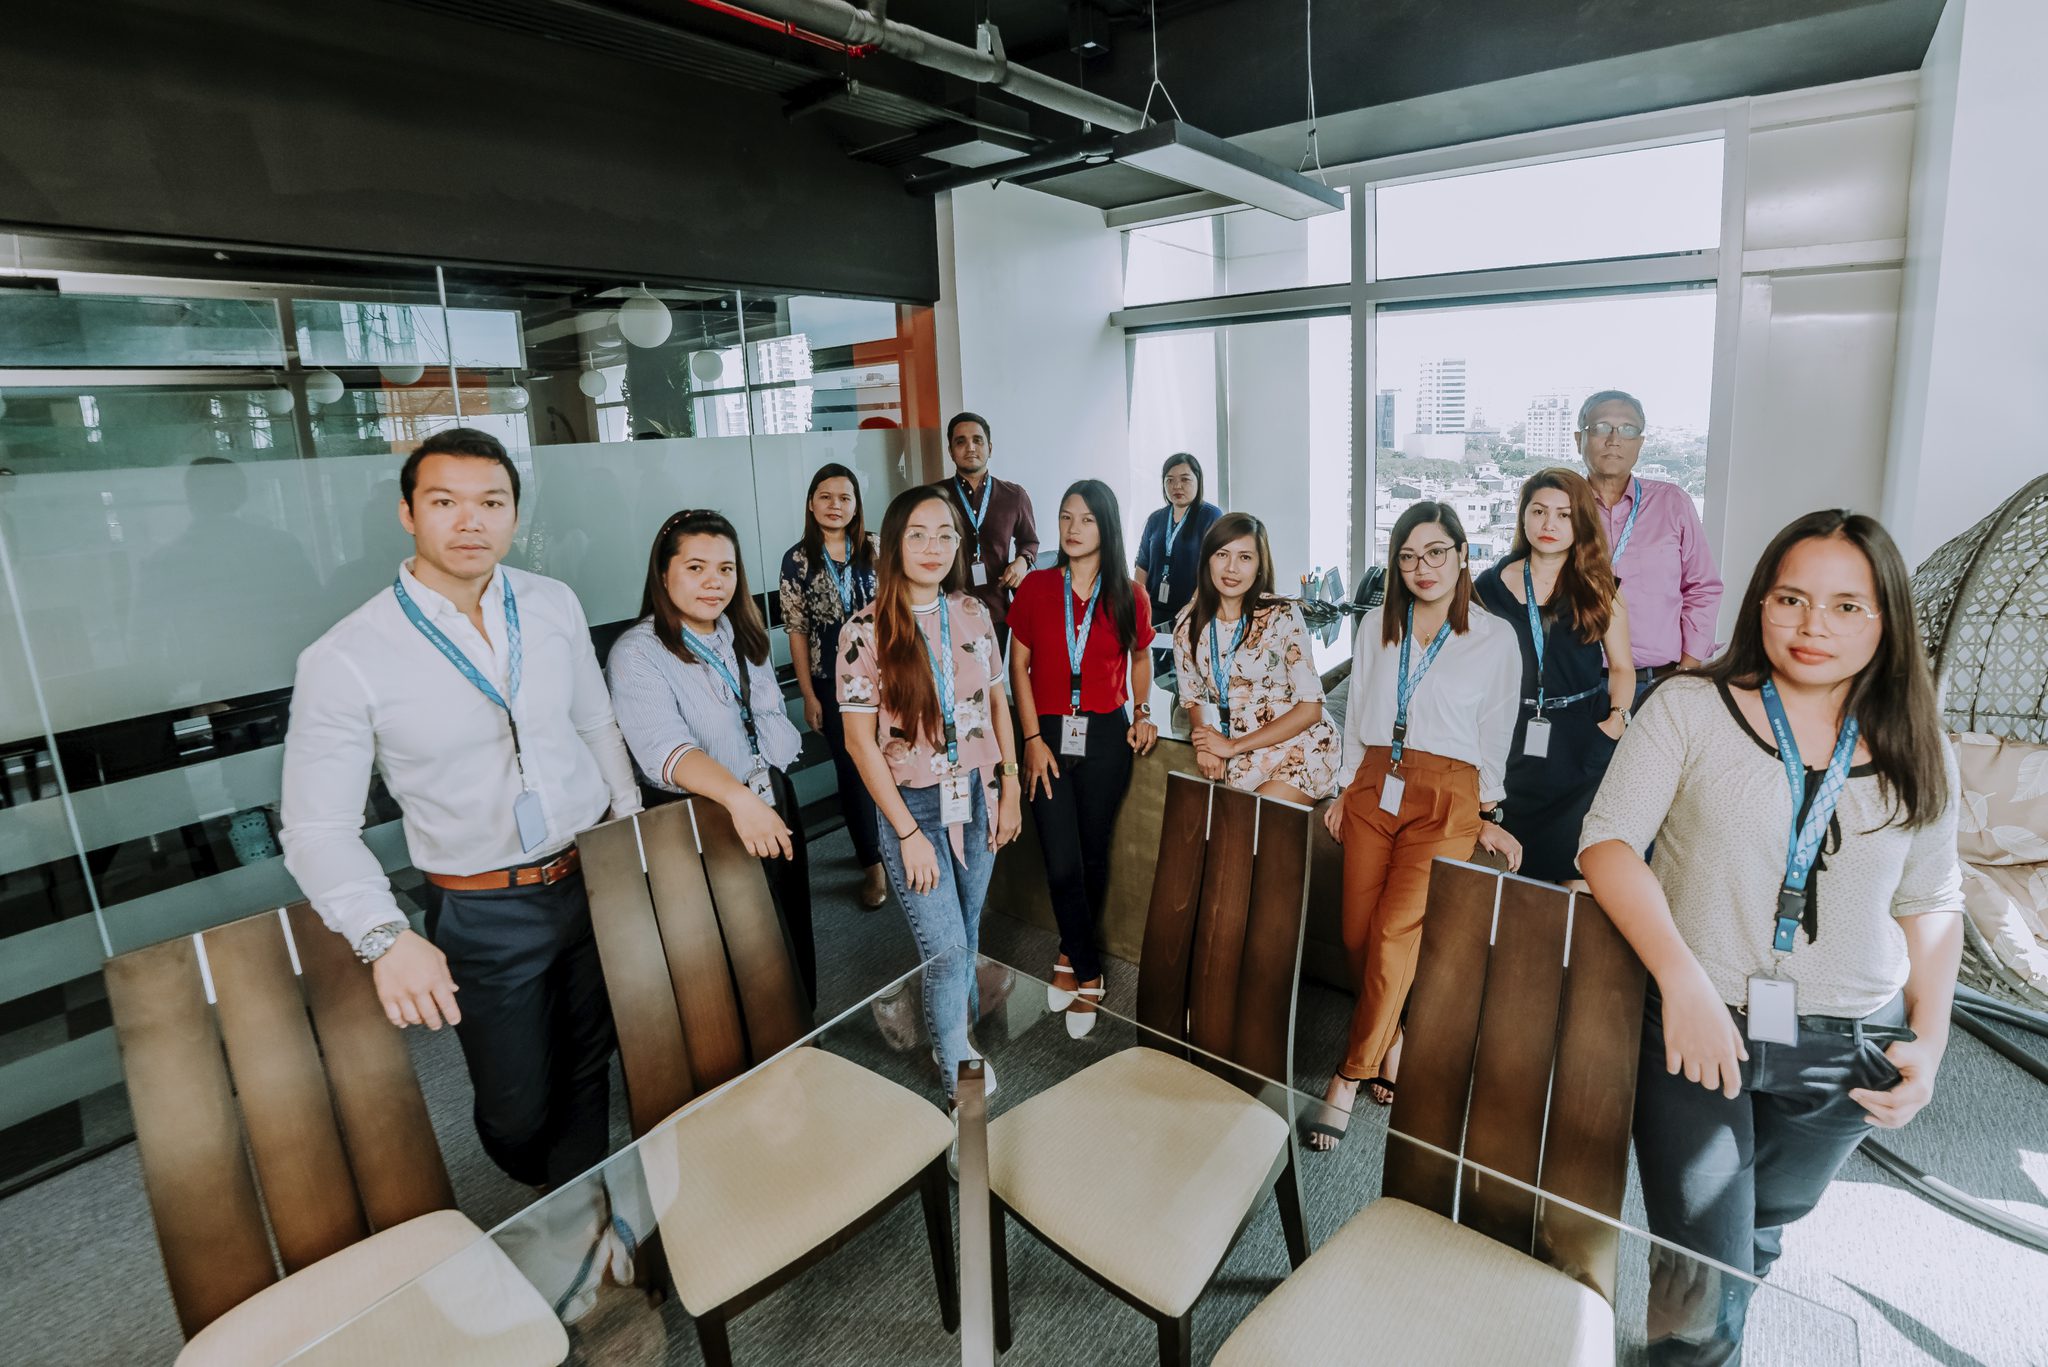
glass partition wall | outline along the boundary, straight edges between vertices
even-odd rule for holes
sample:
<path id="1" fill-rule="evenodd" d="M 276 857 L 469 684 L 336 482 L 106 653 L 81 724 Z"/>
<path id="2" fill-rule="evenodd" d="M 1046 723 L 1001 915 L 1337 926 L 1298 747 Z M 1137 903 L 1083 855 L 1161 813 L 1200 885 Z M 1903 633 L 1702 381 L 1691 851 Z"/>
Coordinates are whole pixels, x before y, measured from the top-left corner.
<path id="1" fill-rule="evenodd" d="M 521 528 L 509 563 L 565 580 L 579 593 L 602 649 L 637 612 L 652 533 L 679 506 L 717 506 L 739 527 L 752 586 L 774 624 L 779 556 L 801 535 L 803 490 L 817 465 L 837 460 L 858 470 L 875 519 L 891 494 L 933 473 L 938 416 L 929 309 L 895 303 L 190 247 L 138 245 L 0 234 L 0 1193 L 125 1138 L 130 1127 L 99 970 L 104 957 L 297 899 L 277 841 L 282 746 L 296 657 L 305 646 L 388 583 L 411 544 L 396 521 L 399 466 L 425 435 L 459 423 L 498 435 L 522 470 Z M 393 803 L 373 782 L 367 836 L 405 900 L 416 888 Z M 817 744 L 797 778 L 805 802 L 832 797 L 831 768 Z"/>

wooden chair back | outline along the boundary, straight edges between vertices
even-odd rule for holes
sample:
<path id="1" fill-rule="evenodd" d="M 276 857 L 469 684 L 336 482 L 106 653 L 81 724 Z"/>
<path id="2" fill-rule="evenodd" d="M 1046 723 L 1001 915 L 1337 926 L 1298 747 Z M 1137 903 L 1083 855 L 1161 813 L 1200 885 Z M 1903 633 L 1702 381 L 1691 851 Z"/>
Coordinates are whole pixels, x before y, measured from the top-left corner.
<path id="1" fill-rule="evenodd" d="M 1390 1124 L 1398 1132 L 1618 1220 L 1622 1206 L 1646 982 L 1644 966 L 1591 897 L 1471 864 L 1438 859 L 1433 866 L 1416 978 L 1410 995 L 1400 1083 Z M 1613 1227 L 1397 1139 L 1389 1139 L 1382 1191 L 1442 1214 L 1561 1270 L 1613 1301 L 1618 1240 Z"/>
<path id="2" fill-rule="evenodd" d="M 722 806 L 688 797 L 587 830 L 578 840 L 595 934 L 614 1016 L 634 1136 L 639 1138 L 697 1095 L 723 1084 L 802 1037 L 811 1027 L 810 1011 L 761 861 L 746 850 Z"/>
<path id="3" fill-rule="evenodd" d="M 370 974 L 305 902 L 113 957 L 104 970 L 135 1126 L 142 1172 L 179 1321 L 188 1338 L 256 1292 L 370 1234 L 454 1204 L 452 1189 L 401 1033 L 385 1017 Z"/>
<path id="4" fill-rule="evenodd" d="M 1223 1058 L 1266 1079 L 1290 1080 L 1294 1010 L 1306 904 L 1312 811 L 1299 805 L 1259 797 L 1176 771 L 1169 778 L 1139 973 L 1137 1017 L 1145 1027 Z"/>

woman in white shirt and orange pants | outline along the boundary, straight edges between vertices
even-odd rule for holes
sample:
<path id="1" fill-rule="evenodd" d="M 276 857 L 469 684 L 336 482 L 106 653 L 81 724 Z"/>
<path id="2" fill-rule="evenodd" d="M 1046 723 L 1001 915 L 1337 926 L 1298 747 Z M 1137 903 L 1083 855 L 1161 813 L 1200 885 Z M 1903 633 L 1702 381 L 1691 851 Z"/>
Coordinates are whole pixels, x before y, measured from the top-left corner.
<path id="1" fill-rule="evenodd" d="M 1382 607 L 1359 622 L 1349 689 L 1339 798 L 1325 810 L 1326 825 L 1344 851 L 1342 931 L 1358 995 L 1345 1056 L 1328 1086 L 1325 1106 L 1302 1130 L 1312 1149 L 1331 1150 L 1344 1135 L 1359 1085 L 1370 1084 L 1374 1100 L 1387 1105 L 1393 1097 L 1400 1017 L 1414 975 L 1431 864 L 1438 857 L 1467 859 L 1478 845 L 1518 865 L 1520 846 L 1499 824 L 1506 765 L 1520 702 L 1521 656 L 1513 629 L 1474 603 L 1466 534 L 1452 507 L 1422 501 L 1401 514 L 1389 539 L 1396 567 Z"/>

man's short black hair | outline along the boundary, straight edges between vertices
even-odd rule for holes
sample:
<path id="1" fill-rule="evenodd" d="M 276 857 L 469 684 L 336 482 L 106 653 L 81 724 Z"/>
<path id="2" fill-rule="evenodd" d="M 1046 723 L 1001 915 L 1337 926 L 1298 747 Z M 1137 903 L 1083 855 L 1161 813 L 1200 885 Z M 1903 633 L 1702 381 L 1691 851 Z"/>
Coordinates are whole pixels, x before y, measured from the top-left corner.
<path id="1" fill-rule="evenodd" d="M 419 467 L 427 456 L 441 454 L 496 461 L 506 472 L 515 509 L 519 504 L 521 485 L 518 471 L 501 442 L 494 436 L 481 430 L 464 427 L 454 427 L 432 434 L 411 453 L 401 470 L 400 481 L 402 500 L 411 507 Z"/>
<path id="2" fill-rule="evenodd" d="M 986 440 L 992 445 L 993 439 L 992 428 L 987 419 L 979 414 L 969 411 L 963 411 L 951 418 L 946 427 L 946 438 L 948 446 L 955 430 L 961 424 L 971 422 L 981 426 Z"/>

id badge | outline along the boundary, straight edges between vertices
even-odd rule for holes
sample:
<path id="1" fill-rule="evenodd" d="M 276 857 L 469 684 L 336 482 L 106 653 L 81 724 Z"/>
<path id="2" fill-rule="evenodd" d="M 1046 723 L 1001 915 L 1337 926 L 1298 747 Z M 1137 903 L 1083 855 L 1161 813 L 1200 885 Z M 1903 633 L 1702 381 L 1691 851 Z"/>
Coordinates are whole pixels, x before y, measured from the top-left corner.
<path id="1" fill-rule="evenodd" d="M 1798 1045 L 1797 983 L 1786 979 L 1759 975 L 1748 978 L 1747 1035 L 1752 1041 Z"/>
<path id="2" fill-rule="evenodd" d="M 966 772 L 957 771 L 941 779 L 941 824 L 946 826 L 963 825 L 969 821 L 971 814 L 971 775 Z"/>
<path id="3" fill-rule="evenodd" d="M 1398 775 L 1389 773 L 1383 781 L 1379 804 L 1381 810 L 1391 815 L 1399 816 L 1405 789 L 1405 781 Z"/>
<path id="4" fill-rule="evenodd" d="M 1168 595 L 1170 587 L 1168 570 L 1163 569 L 1157 588 L 1157 597 L 1162 600 Z"/>
<path id="5" fill-rule="evenodd" d="M 750 790 L 761 800 L 771 806 L 775 803 L 772 781 L 772 771 L 763 764 L 751 771 L 745 781 Z"/>
<path id="6" fill-rule="evenodd" d="M 1524 742 L 1522 752 L 1525 757 L 1540 758 L 1547 757 L 1550 740 L 1552 723 L 1543 717 L 1532 717 L 1526 724 Z"/>
<path id="7" fill-rule="evenodd" d="M 977 559 L 973 564 L 971 570 L 971 584 L 976 587 L 985 587 L 989 582 L 988 566 Z"/>
<path id="8" fill-rule="evenodd" d="M 513 813 L 523 852 L 531 852 L 546 842 L 548 833 L 547 821 L 540 795 L 536 790 L 523 789 L 515 801 Z"/>
<path id="9" fill-rule="evenodd" d="M 1085 757 L 1088 717 L 1070 715 L 1061 718 L 1061 744 L 1059 752 L 1061 756 Z"/>

